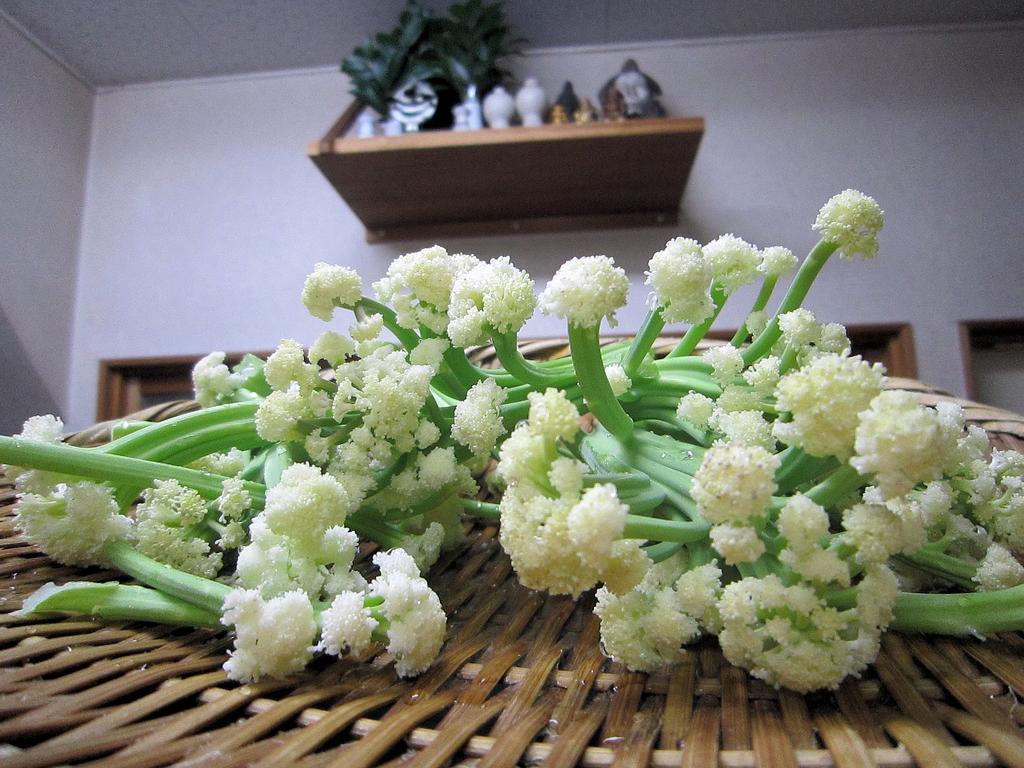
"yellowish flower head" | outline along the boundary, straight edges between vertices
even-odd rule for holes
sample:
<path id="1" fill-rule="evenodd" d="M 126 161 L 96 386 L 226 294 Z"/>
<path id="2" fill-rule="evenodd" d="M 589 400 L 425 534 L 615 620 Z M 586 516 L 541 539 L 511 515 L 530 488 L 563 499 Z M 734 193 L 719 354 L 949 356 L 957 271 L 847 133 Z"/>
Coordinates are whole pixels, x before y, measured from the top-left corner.
<path id="1" fill-rule="evenodd" d="M 536 304 L 533 281 L 528 273 L 513 266 L 508 257 L 500 257 L 485 263 L 479 263 L 468 270 L 457 275 L 452 287 L 447 332 L 454 345 L 462 347 L 487 343 L 492 330 L 502 334 L 517 332 L 533 314 Z"/>
<path id="2" fill-rule="evenodd" d="M 311 603 L 306 594 L 296 590 L 264 601 L 257 590 L 234 589 L 224 601 L 222 622 L 234 628 L 235 644 L 224 667 L 231 679 L 243 682 L 253 681 L 264 677 L 281 678 L 304 669 L 311 659 L 317 634 L 317 625 Z"/>
<path id="3" fill-rule="evenodd" d="M 770 505 L 772 495 L 776 489 L 774 475 L 780 463 L 780 458 L 761 447 L 730 444 L 719 444 L 708 450 L 693 480 L 690 492 L 702 515 L 711 523 L 744 522 L 764 514 Z"/>
<path id="4" fill-rule="evenodd" d="M 776 389 L 777 407 L 782 411 L 788 411 L 793 418 L 787 422 L 775 421 L 775 436 L 785 444 L 800 447 L 809 454 L 816 456 L 832 455 L 842 459 L 849 458 L 853 452 L 855 435 L 859 424 L 859 415 L 882 389 L 883 369 L 879 364 L 869 365 L 858 356 L 848 357 L 832 354 L 822 354 L 808 364 L 783 376 Z"/>
<path id="5" fill-rule="evenodd" d="M 484 456 L 490 453 L 497 441 L 506 431 L 501 415 L 500 407 L 507 397 L 506 391 L 497 385 L 494 380 L 488 378 L 474 385 L 456 407 L 452 432 L 452 438 L 469 449 L 476 456 Z"/>
<path id="6" fill-rule="evenodd" d="M 715 401 L 701 393 L 691 392 L 682 397 L 677 408 L 677 418 L 687 421 L 700 429 L 706 428 L 715 410 Z"/>
<path id="7" fill-rule="evenodd" d="M 759 277 L 758 267 L 761 262 L 761 258 L 756 248 L 742 239 L 731 234 L 725 234 L 704 246 L 703 251 L 709 265 L 716 284 L 722 288 L 727 296 L 738 288 L 754 281 Z"/>
<path id="8" fill-rule="evenodd" d="M 313 271 L 306 279 L 302 293 L 302 301 L 311 315 L 324 321 L 331 321 L 335 307 L 352 307 L 361 299 L 362 285 L 361 279 L 355 270 L 348 268 L 321 262 L 316 264 Z"/>
<path id="9" fill-rule="evenodd" d="M 771 246 L 762 250 L 760 263 L 757 270 L 768 277 L 780 277 L 792 271 L 797 265 L 797 259 L 790 249 L 780 246 Z"/>
<path id="10" fill-rule="evenodd" d="M 701 246 L 694 240 L 680 237 L 669 240 L 664 249 L 654 254 L 649 264 L 646 283 L 654 289 L 653 299 L 662 307 L 662 316 L 666 323 L 683 322 L 693 324 L 700 323 L 712 314 L 713 307 L 710 291 L 712 275 L 709 263 L 705 258 Z"/>
<path id="11" fill-rule="evenodd" d="M 836 243 L 839 247 L 840 255 L 848 259 L 859 255 L 865 258 L 874 258 L 878 251 L 878 234 L 884 225 L 884 215 L 882 209 L 874 199 L 857 190 L 847 189 L 830 198 L 821 209 L 813 226 L 814 230 L 820 233 L 823 239 Z"/>
<path id="12" fill-rule="evenodd" d="M 381 301 L 390 304 L 395 310 L 398 322 L 403 327 L 416 331 L 421 323 L 439 335 L 445 333 L 449 322 L 448 312 L 453 285 L 458 275 L 471 269 L 480 263 L 475 257 L 463 254 L 450 254 L 440 246 L 437 245 L 407 254 L 396 258 L 389 267 L 385 277 L 374 283 L 373 287 Z"/>
<path id="13" fill-rule="evenodd" d="M 920 405 L 916 394 L 901 390 L 891 390 L 880 393 L 872 400 L 868 409 L 861 413 L 856 431 L 855 454 L 849 462 L 861 474 L 874 476 L 876 484 L 886 499 L 903 495 L 922 482 L 939 479 L 948 456 L 956 447 L 954 435 L 943 429 L 938 412 L 934 409 Z"/>
<path id="14" fill-rule="evenodd" d="M 712 377 L 723 387 L 731 383 L 736 376 L 740 374 L 744 366 L 742 354 L 739 349 L 729 344 L 722 344 L 710 348 L 704 353 L 704 357 L 712 366 Z"/>
<path id="15" fill-rule="evenodd" d="M 540 308 L 545 313 L 566 319 L 572 325 L 580 327 L 591 327 L 599 325 L 602 320 L 607 317 L 611 325 L 615 325 L 615 311 L 626 304 L 629 288 L 629 280 L 624 270 L 615 266 L 614 261 L 606 256 L 591 256 L 570 259 L 559 268 L 541 295 L 539 301 Z"/>

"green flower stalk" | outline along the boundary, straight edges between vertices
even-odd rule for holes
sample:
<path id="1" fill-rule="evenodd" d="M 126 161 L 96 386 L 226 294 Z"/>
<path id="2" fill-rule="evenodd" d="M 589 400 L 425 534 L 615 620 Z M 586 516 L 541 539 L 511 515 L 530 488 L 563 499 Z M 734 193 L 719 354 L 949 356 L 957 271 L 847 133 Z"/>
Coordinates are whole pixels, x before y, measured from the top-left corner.
<path id="1" fill-rule="evenodd" d="M 596 256 L 569 260 L 559 269 L 541 296 L 540 305 L 544 311 L 568 320 L 569 340 L 575 370 L 588 407 L 607 429 L 623 441 L 628 441 L 633 431 L 633 422 L 618 400 L 607 375 L 600 345 L 600 324 L 606 317 L 614 324 L 614 312 L 625 304 L 629 288 L 629 282 L 624 271 L 606 257 Z"/>
<path id="2" fill-rule="evenodd" d="M 602 346 L 601 329 L 627 301 L 630 283 L 626 273 L 604 255 L 570 259 L 537 297 L 532 279 L 505 257 L 484 261 L 435 246 L 398 257 L 367 297 L 358 274 L 346 267 L 318 264 L 304 286 L 302 301 L 313 316 L 333 325 L 338 308 L 353 314 L 347 333 L 330 327 L 308 346 L 286 339 L 265 362 L 249 356 L 230 369 L 218 351 L 198 363 L 193 377 L 203 410 L 159 424 L 124 424 L 106 446 L 86 450 L 63 445 L 59 419 L 38 416 L 15 438 L 0 438 L 0 454 L 20 494 L 15 520 L 25 535 L 62 563 L 116 568 L 147 586 L 73 584 L 41 590 L 25 610 L 84 613 L 114 619 L 235 627 L 235 648 L 226 668 L 236 680 L 285 675 L 304 667 L 315 653 L 359 653 L 386 642 L 401 676 L 427 669 L 444 640 L 444 613 L 420 574 L 464 540 L 463 514 L 500 523 L 499 538 L 524 586 L 574 596 L 594 588 L 604 650 L 631 669 L 651 670 L 679 659 L 685 645 L 704 633 L 717 636 L 726 658 L 772 685 L 803 691 L 834 687 L 872 662 L 885 629 L 980 635 L 1024 626 L 1024 501 L 1024 455 L 988 448 L 987 437 L 952 406 L 924 407 L 910 393 L 886 390 L 883 369 L 852 354 L 842 326 L 821 323 L 801 305 L 831 255 L 874 257 L 883 214 L 874 199 L 849 189 L 826 202 L 813 225 L 821 237 L 802 264 L 783 246 L 759 249 L 731 233 L 704 244 L 676 237 L 651 258 L 645 280 L 652 290 L 647 315 L 634 338 Z M 554 360 L 528 361 L 519 348 L 519 333 L 537 308 L 567 322 L 570 356 Z M 733 293 L 758 279 L 762 284 L 731 342 L 696 352 Z M 687 330 L 668 356 L 656 360 L 651 350 L 662 333 L 681 323 Z M 491 343 L 502 367 L 475 366 L 467 349 Z M 498 501 L 480 501 L 480 476 L 501 493 Z M 797 270 L 778 306 L 769 307 L 784 275 Z M 388 550 L 365 562 L 359 552 L 369 542 Z"/>
<path id="3" fill-rule="evenodd" d="M 234 679 L 243 680 L 285 676 L 304 668 L 317 650 L 332 655 L 363 652 L 372 643 L 386 643 L 396 660 L 396 670 L 401 677 L 420 673 L 434 659 L 443 639 L 445 620 L 438 599 L 421 577 L 413 559 L 402 550 L 375 555 L 374 562 L 380 574 L 366 586 L 366 592 L 342 591 L 327 604 L 314 602 L 298 589 L 267 598 L 256 590 L 233 588 L 220 582 L 186 574 L 144 556 L 118 541 L 106 546 L 106 559 L 147 586 L 112 583 L 71 582 L 60 586 L 48 583 L 27 599 L 19 615 L 59 613 L 82 614 L 114 620 L 138 620 L 207 628 L 232 625 L 236 636 L 235 648 L 224 667 Z"/>
<path id="4" fill-rule="evenodd" d="M 96 616 L 110 621 L 142 621 L 205 628 L 218 628 L 220 624 L 220 611 L 210 611 L 151 588 L 114 582 L 99 583 L 87 582 L 68 582 L 60 586 L 50 583 L 41 588 L 26 600 L 23 607 L 16 615 L 26 616 L 53 613 Z"/>

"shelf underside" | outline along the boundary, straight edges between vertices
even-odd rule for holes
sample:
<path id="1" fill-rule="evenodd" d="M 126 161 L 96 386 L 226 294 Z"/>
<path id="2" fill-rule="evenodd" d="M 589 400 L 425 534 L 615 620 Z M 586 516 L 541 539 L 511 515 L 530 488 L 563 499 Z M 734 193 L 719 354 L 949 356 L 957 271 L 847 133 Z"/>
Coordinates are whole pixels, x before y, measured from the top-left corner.
<path id="1" fill-rule="evenodd" d="M 438 132 L 369 139 L 337 139 L 325 146 L 323 141 L 310 149 L 312 159 L 364 224 L 369 242 L 479 235 L 667 225 L 677 223 L 680 200 L 704 129 L 701 118 L 671 118 L 667 119 L 454 133 Z"/>

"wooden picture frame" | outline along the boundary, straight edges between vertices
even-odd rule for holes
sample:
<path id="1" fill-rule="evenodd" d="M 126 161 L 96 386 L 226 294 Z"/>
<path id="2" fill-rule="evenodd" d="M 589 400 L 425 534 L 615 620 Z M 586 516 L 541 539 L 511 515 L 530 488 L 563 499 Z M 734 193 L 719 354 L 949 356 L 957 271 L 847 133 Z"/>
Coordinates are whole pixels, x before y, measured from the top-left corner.
<path id="1" fill-rule="evenodd" d="M 121 417 L 160 402 L 177 399 L 191 399 L 193 391 L 191 376 L 192 368 L 204 355 L 173 355 L 163 356 L 105 359 L 100 360 L 97 402 L 97 421 L 104 421 Z M 238 362 L 246 352 L 227 353 L 225 361 L 229 366 Z M 271 353 L 264 351 L 255 353 L 264 358 Z"/>
<path id="2" fill-rule="evenodd" d="M 960 348 L 967 398 L 975 401 L 979 396 L 975 373 L 974 351 L 987 350 L 1003 347 L 1024 347 L 1024 319 L 973 320 L 959 321 Z"/>

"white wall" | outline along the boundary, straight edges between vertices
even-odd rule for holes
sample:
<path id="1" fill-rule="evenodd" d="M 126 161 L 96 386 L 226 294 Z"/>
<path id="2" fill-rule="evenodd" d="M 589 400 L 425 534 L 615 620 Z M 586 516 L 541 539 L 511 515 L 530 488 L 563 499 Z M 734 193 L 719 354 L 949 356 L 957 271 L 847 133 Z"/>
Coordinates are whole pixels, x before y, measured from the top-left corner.
<path id="1" fill-rule="evenodd" d="M 93 97 L 92 92 L 0 18 L 0 434 L 18 429 L 25 418 L 36 413 L 62 409 L 66 401 L 71 358 L 71 324 L 75 294 L 76 269 Z"/>
<path id="2" fill-rule="evenodd" d="M 847 322 L 912 321 L 922 378 L 960 392 L 962 387 L 956 320 L 1019 316 L 1024 270 L 1018 229 L 1023 196 L 1024 28 L 886 31 L 668 44 L 627 50 L 537 52 L 517 63 L 519 73 L 537 75 L 550 93 L 571 78 L 580 93 L 594 92 L 628 55 L 661 82 L 670 114 L 703 114 L 708 127 L 683 203 L 683 224 L 677 232 L 663 229 L 452 240 L 447 245 L 485 257 L 508 253 L 541 282 L 567 257 L 603 252 L 615 257 L 635 277 L 635 303 L 621 314 L 621 328 L 635 329 L 643 313 L 642 273 L 650 254 L 676 233 L 706 239 L 731 230 L 760 245 L 783 243 L 802 253 L 814 243 L 810 225 L 821 202 L 849 185 L 876 195 L 889 215 L 877 262 L 829 265 L 807 305 L 825 319 Z M 308 140 L 320 135 L 349 101 L 340 74 L 317 72 L 280 77 L 176 84 L 103 93 L 97 99 L 75 331 L 70 420 L 81 425 L 93 419 L 97 359 L 104 357 L 268 348 L 286 335 L 310 342 L 321 326 L 304 315 L 298 296 L 304 276 L 318 259 L 353 265 L 370 281 L 381 275 L 392 257 L 423 243 L 366 245 L 360 224 L 302 152 Z M 745 313 L 741 297 L 723 313 L 722 326 L 735 326 Z M 559 333 L 560 324 L 538 317 L 527 328 L 532 333 Z"/>

